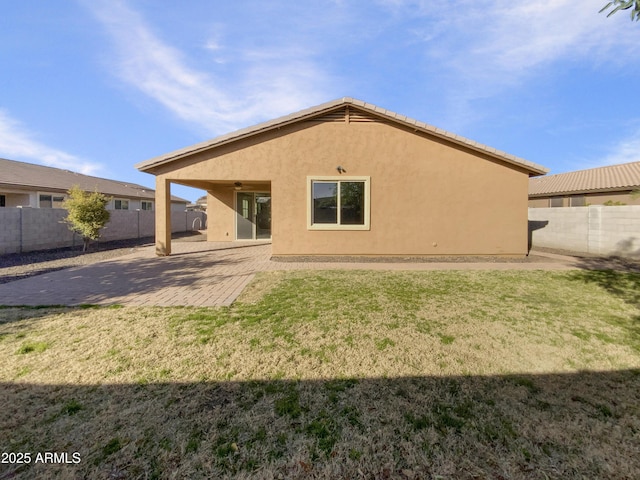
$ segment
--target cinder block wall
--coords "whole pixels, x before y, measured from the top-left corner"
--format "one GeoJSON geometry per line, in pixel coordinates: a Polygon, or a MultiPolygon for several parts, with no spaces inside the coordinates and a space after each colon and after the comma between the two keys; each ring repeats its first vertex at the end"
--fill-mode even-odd
{"type": "Polygon", "coordinates": [[[539,247],[554,248],[601,255],[616,255],[640,258],[640,206],[636,205],[628,206],[603,206],[599,205],[584,207],[543,208],[529,208],[529,223],[530,241],[532,248],[539,247]]]}
{"type": "Polygon", "coordinates": [[[30,251],[71,246],[78,244],[78,240],[63,221],[67,211],[60,209],[21,208],[22,216],[22,251],[30,251]]]}
{"type": "MultiPolygon", "coordinates": [[[[147,211],[145,215],[140,215],[139,219],[140,221],[139,230],[140,234],[140,238],[147,237],[155,237],[155,212],[151,212],[147,211]]],[[[180,212],[183,214],[185,212],[180,212]]]]}
{"type": "MultiPolygon", "coordinates": [[[[63,220],[67,212],[63,209],[11,208],[0,208],[0,254],[16,253],[82,245],[82,239],[76,234],[69,230],[63,220]]],[[[148,237],[153,237],[155,233],[155,211],[125,211],[115,210],[110,212],[110,220],[102,231],[100,242],[148,237]]],[[[206,214],[202,212],[196,212],[172,211],[172,232],[183,232],[198,229],[203,229],[206,222],[206,214]],[[195,218],[200,219],[194,223],[195,218]]]]}
{"type": "Polygon", "coordinates": [[[20,216],[20,211],[16,208],[0,208],[0,254],[12,253],[20,251],[20,239],[21,235],[20,216]]]}
{"type": "MultiPolygon", "coordinates": [[[[204,230],[206,223],[206,214],[203,212],[179,212],[171,211],[171,229],[172,233],[181,232],[200,230],[204,230]]],[[[155,229],[155,217],[154,218],[153,228],[155,229]]],[[[155,230],[151,233],[155,235],[155,230]]]]}
{"type": "Polygon", "coordinates": [[[110,211],[110,220],[103,230],[100,241],[110,241],[134,238],[140,238],[146,235],[139,234],[139,228],[138,228],[140,217],[153,217],[154,212],[150,211],[110,211]]]}

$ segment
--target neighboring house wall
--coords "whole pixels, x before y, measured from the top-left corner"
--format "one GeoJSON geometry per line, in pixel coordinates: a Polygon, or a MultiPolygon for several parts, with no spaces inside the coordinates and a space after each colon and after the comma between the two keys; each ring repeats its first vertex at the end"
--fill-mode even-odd
{"type": "MultiPolygon", "coordinates": [[[[272,250],[274,255],[428,255],[485,254],[524,255],[527,251],[527,200],[528,172],[515,166],[503,164],[493,158],[407,128],[378,121],[344,123],[336,122],[306,121],[290,125],[196,154],[187,159],[157,169],[158,181],[172,180],[182,183],[204,181],[253,182],[255,191],[270,190],[272,198],[272,250]],[[347,170],[341,177],[368,177],[370,186],[370,229],[354,231],[320,231],[307,228],[309,203],[308,178],[336,177],[338,164],[347,170]]],[[[227,184],[208,189],[208,212],[213,220],[209,223],[208,236],[209,241],[233,240],[235,236],[234,192],[227,184]]]]}
{"type": "Polygon", "coordinates": [[[559,195],[548,197],[529,198],[529,207],[536,208],[543,208],[552,207],[551,202],[551,198],[558,199],[557,202],[562,204],[557,206],[569,207],[570,206],[583,206],[581,205],[576,205],[577,201],[587,205],[602,205],[608,202],[614,203],[619,202],[626,205],[640,205],[640,194],[633,194],[628,191],[622,192],[608,192],[565,195],[559,195]]]}
{"type": "Polygon", "coordinates": [[[529,208],[545,208],[549,207],[551,201],[547,198],[539,198],[531,199],[530,197],[528,204],[529,208]]]}
{"type": "Polygon", "coordinates": [[[541,247],[561,249],[601,255],[617,255],[633,257],[640,257],[640,206],[597,206],[562,208],[529,208],[529,224],[532,248],[541,247]]]}
{"type": "MultiPolygon", "coordinates": [[[[107,209],[111,211],[119,210],[124,211],[134,211],[138,210],[145,211],[155,211],[155,201],[149,200],[128,199],[123,197],[118,197],[116,198],[112,198],[107,205],[107,209]]],[[[187,204],[182,202],[171,202],[171,212],[182,212],[186,211],[187,204]]]]}
{"type": "MultiPolygon", "coordinates": [[[[107,210],[121,210],[125,211],[148,210],[155,210],[155,200],[148,200],[134,199],[123,197],[111,197],[110,201],[107,205],[107,210]]],[[[171,202],[171,212],[182,212],[186,210],[186,203],[180,202],[171,202]]]]}
{"type": "MultiPolygon", "coordinates": [[[[61,199],[68,197],[65,193],[46,191],[47,190],[29,192],[17,190],[0,189],[0,195],[5,196],[5,207],[21,207],[44,208],[48,209],[53,208],[61,208],[61,199]]],[[[155,199],[144,199],[125,197],[116,197],[112,195],[105,195],[111,198],[106,207],[109,211],[118,210],[130,211],[150,209],[155,210],[155,199]],[[126,204],[127,208],[121,208],[126,204]],[[143,209],[143,202],[145,204],[143,209]]],[[[173,201],[171,204],[171,210],[176,212],[185,211],[187,203],[173,201]]]]}
{"type": "MultiPolygon", "coordinates": [[[[0,254],[6,254],[73,246],[82,244],[81,238],[69,230],[63,220],[67,213],[65,209],[4,208],[0,208],[0,223],[3,227],[0,231],[0,254]]],[[[102,235],[99,241],[107,241],[147,237],[153,236],[155,229],[155,216],[153,211],[110,211],[110,221],[102,231],[102,235]]],[[[206,215],[202,212],[183,212],[172,213],[172,232],[179,232],[191,231],[206,223],[206,215]]]]}
{"type": "Polygon", "coordinates": [[[4,191],[0,191],[0,194],[5,197],[5,207],[31,206],[31,202],[30,195],[26,193],[7,192],[3,190],[4,191]]]}

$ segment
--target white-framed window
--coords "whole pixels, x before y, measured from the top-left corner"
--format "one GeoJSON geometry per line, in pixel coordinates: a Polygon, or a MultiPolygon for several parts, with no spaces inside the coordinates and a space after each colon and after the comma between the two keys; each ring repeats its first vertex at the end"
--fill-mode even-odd
{"type": "Polygon", "coordinates": [[[307,176],[307,227],[311,230],[370,230],[370,177],[366,176],[351,177],[339,176],[307,176]]]}
{"type": "Polygon", "coordinates": [[[115,199],[114,202],[114,209],[117,210],[129,210],[129,200],[121,199],[115,199]]]}
{"type": "Polygon", "coordinates": [[[153,209],[153,202],[151,201],[143,201],[145,200],[141,201],[141,210],[152,211],[153,209]]]}

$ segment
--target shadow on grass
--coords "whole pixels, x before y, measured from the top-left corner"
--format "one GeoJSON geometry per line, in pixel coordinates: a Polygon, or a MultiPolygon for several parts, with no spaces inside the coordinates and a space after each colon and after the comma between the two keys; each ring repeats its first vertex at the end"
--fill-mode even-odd
{"type": "Polygon", "coordinates": [[[600,286],[613,295],[623,300],[627,303],[640,309],[640,273],[609,270],[584,270],[576,274],[576,278],[588,283],[594,283],[600,286]]]}
{"type": "Polygon", "coordinates": [[[581,258],[577,266],[582,269],[573,274],[571,279],[588,284],[596,284],[611,294],[637,309],[638,313],[633,318],[633,322],[630,326],[630,332],[633,336],[636,344],[640,347],[640,262],[620,257],[609,257],[601,258],[596,257],[592,258],[581,258]]]}
{"type": "Polygon", "coordinates": [[[30,464],[0,464],[0,478],[363,478],[372,479],[445,478],[630,478],[640,472],[640,456],[636,455],[640,439],[640,370],[537,375],[336,379],[321,381],[272,381],[172,383],[156,379],[141,379],[137,384],[77,386],[0,383],[0,452],[31,452],[30,464]],[[62,453],[58,463],[35,462],[38,452],[62,453]]]}

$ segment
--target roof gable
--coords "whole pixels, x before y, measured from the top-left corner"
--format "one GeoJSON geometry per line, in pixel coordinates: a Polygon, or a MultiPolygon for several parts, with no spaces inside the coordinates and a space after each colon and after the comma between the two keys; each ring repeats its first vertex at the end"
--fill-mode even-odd
{"type": "Polygon", "coordinates": [[[153,174],[155,168],[181,159],[193,154],[240,140],[291,124],[306,121],[331,121],[354,122],[381,121],[409,128],[417,132],[424,133],[493,157],[500,161],[519,167],[529,172],[529,176],[546,174],[549,170],[534,163],[424,123],[359,100],[348,97],[344,97],[282,117],[229,133],[210,140],[165,154],[137,164],[135,168],[153,174]]]}

